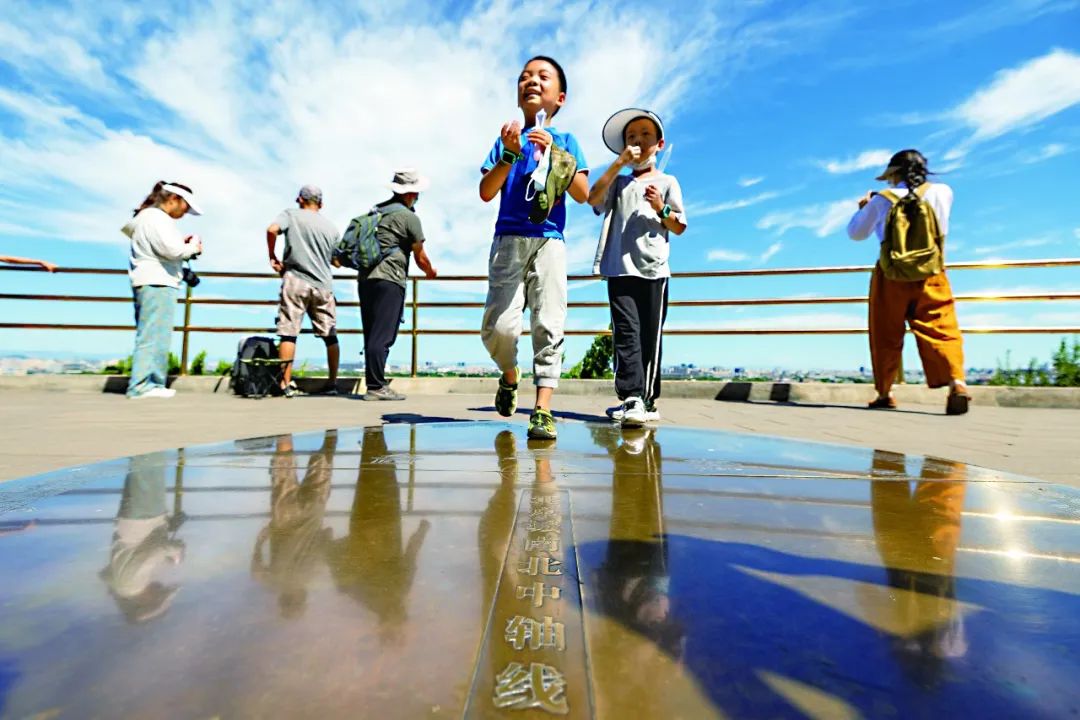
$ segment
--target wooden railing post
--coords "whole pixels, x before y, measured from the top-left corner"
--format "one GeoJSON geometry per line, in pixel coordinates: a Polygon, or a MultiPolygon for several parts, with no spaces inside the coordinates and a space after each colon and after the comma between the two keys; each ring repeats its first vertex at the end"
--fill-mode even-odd
{"type": "Polygon", "coordinates": [[[187,375],[188,371],[189,347],[189,339],[190,335],[189,331],[191,312],[192,286],[185,282],[184,315],[182,333],[182,348],[180,368],[180,375],[187,375]]]}
{"type": "Polygon", "coordinates": [[[411,377],[417,377],[418,371],[418,298],[419,278],[414,277],[412,280],[412,309],[411,332],[412,337],[411,360],[411,377]]]}

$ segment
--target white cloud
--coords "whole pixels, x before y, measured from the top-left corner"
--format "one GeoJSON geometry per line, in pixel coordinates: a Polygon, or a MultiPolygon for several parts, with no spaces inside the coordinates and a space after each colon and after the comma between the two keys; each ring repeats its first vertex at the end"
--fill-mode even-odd
{"type": "Polygon", "coordinates": [[[752,206],[778,197],[781,193],[773,191],[767,191],[748,198],[723,202],[701,207],[692,207],[688,209],[688,213],[694,217],[710,215],[734,210],[752,206]]]}
{"type": "Polygon", "coordinates": [[[783,246],[782,242],[778,241],[770,245],[763,254],[759,257],[759,263],[764,264],[778,253],[779,253],[783,246]]]}
{"type": "Polygon", "coordinates": [[[1025,153],[1020,156],[1020,161],[1026,164],[1035,164],[1064,154],[1069,150],[1066,145],[1059,143],[1051,143],[1046,145],[1033,152],[1029,152],[1025,153]]]}
{"type": "Polygon", "coordinates": [[[716,262],[720,261],[727,262],[742,262],[748,260],[750,256],[744,252],[727,250],[720,248],[716,248],[707,252],[707,260],[710,262],[716,262]]]}
{"type": "Polygon", "coordinates": [[[740,178],[737,182],[740,187],[746,188],[751,187],[760,183],[766,178],[763,176],[757,176],[755,177],[744,177],[740,178]]]}
{"type": "Polygon", "coordinates": [[[40,65],[55,73],[76,77],[83,83],[100,89],[111,85],[99,60],[91,55],[80,43],[78,39],[53,32],[53,26],[45,25],[49,31],[42,31],[42,27],[32,28],[18,27],[11,22],[7,20],[0,20],[0,57],[16,66],[31,64],[40,65]]]}
{"type": "Polygon", "coordinates": [[[884,169],[893,153],[884,149],[863,151],[859,155],[842,160],[833,160],[817,161],[818,166],[824,169],[831,174],[845,174],[873,168],[884,169]]]}
{"type": "Polygon", "coordinates": [[[761,218],[755,226],[762,230],[774,230],[777,235],[782,235],[793,229],[807,229],[818,237],[825,237],[846,226],[857,209],[857,198],[854,198],[771,213],[761,218]]]}
{"type": "Polygon", "coordinates": [[[1028,238],[1020,240],[974,248],[974,253],[981,255],[996,254],[1006,250],[1042,247],[1049,245],[1056,244],[1058,242],[1053,236],[1041,236],[1043,237],[1028,238]]]}
{"type": "MultiPolygon", "coordinates": [[[[0,113],[17,119],[0,130],[4,153],[0,182],[6,198],[20,200],[12,209],[0,206],[0,235],[43,235],[67,240],[124,243],[118,229],[158,178],[191,183],[207,214],[182,221],[186,230],[199,232],[207,244],[202,264],[217,269],[264,269],[262,230],[307,181],[324,188],[327,216],[339,227],[389,193],[384,186],[395,166],[416,165],[434,182],[417,207],[439,273],[484,273],[497,203],[482,204],[477,197],[478,169],[503,122],[516,117],[514,79],[535,38],[557,28],[553,43],[569,77],[569,100],[557,119],[578,137],[593,164],[610,156],[600,141],[598,123],[612,108],[642,102],[670,119],[693,92],[715,37],[715,23],[707,9],[693,16],[645,20],[632,5],[606,6],[574,1],[554,9],[522,9],[505,0],[478,3],[461,21],[447,21],[438,2],[405,18],[380,3],[298,7],[283,2],[256,6],[219,2],[187,15],[169,13],[168,22],[136,10],[89,5],[67,14],[30,5],[0,23],[1,58],[45,90],[0,89],[0,113]],[[111,29],[122,29],[126,43],[110,43],[111,29]],[[51,28],[35,46],[39,26],[51,28]]],[[[571,207],[567,240],[570,269],[591,267],[597,222],[589,211],[571,207]]]]}
{"type": "Polygon", "coordinates": [[[1000,71],[987,86],[977,91],[952,111],[950,116],[974,130],[971,143],[994,138],[1011,131],[1033,125],[1080,102],[1080,55],[1059,48],[1045,55],[1031,60],[1017,67],[1000,71]]]}
{"type": "Polygon", "coordinates": [[[939,37],[941,41],[954,42],[968,39],[1004,28],[1026,24],[1042,16],[1073,11],[1080,5],[1076,0],[1012,0],[1008,2],[980,4],[971,11],[932,26],[920,28],[920,33],[932,34],[939,37]]]}
{"type": "Polygon", "coordinates": [[[866,314],[834,312],[797,312],[780,315],[749,317],[732,319],[727,314],[720,320],[709,320],[677,322],[669,322],[665,327],[672,329],[788,329],[796,330],[841,328],[846,329],[862,329],[866,327],[866,314]]]}

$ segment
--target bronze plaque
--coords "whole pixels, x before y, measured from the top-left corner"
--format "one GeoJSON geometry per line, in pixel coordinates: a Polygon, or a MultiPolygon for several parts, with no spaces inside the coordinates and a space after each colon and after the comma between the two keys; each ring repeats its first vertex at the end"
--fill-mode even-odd
{"type": "Polygon", "coordinates": [[[558,490],[553,483],[545,483],[522,492],[508,549],[475,667],[471,693],[465,711],[465,718],[530,718],[553,717],[583,718],[591,716],[580,591],[574,550],[569,492],[558,490]]]}

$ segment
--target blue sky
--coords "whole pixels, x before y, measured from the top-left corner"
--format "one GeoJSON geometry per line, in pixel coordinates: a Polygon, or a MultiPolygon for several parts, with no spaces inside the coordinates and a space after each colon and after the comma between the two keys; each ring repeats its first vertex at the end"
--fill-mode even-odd
{"type": "MultiPolygon", "coordinates": [[[[478,168],[502,123],[515,117],[514,79],[523,60],[540,51],[560,59],[569,74],[569,96],[558,126],[579,136],[591,166],[601,171],[612,159],[599,137],[608,114],[629,104],[655,108],[665,120],[672,149],[668,171],[679,177],[689,206],[690,230],[672,242],[675,271],[873,263],[876,246],[847,240],[843,226],[893,150],[917,146],[957,194],[947,247],[949,260],[1080,257],[1080,205],[1073,197],[1080,159],[1080,1],[971,2],[808,3],[757,1],[670,4],[664,14],[648,2],[533,4],[416,2],[393,10],[388,3],[197,2],[175,7],[121,3],[13,3],[0,25],[0,253],[44,257],[63,265],[124,268],[127,248],[118,229],[157,178],[192,184],[207,214],[182,223],[205,239],[202,269],[265,270],[264,228],[306,182],[324,187],[327,215],[340,226],[381,198],[393,167],[415,164],[434,181],[417,208],[426,229],[429,253],[441,274],[483,273],[496,209],[477,198],[478,168]]],[[[864,337],[736,337],[670,338],[665,359],[702,365],[851,368],[870,364],[864,337]]],[[[864,305],[671,311],[669,328],[864,326],[864,305]]],[[[805,277],[679,281],[672,286],[673,299],[863,294],[868,282],[864,276],[805,277]]],[[[964,326],[1080,325],[1080,303],[961,304],[964,326]]],[[[1079,289],[1080,270],[954,271],[956,293],[1079,289]]],[[[20,350],[128,354],[128,333],[0,332],[0,352],[20,350]]],[[[41,322],[129,322],[127,304],[56,304],[4,301],[5,317],[41,322]]],[[[1060,337],[1015,335],[968,337],[968,365],[991,367],[1011,349],[1013,362],[1049,357],[1060,337]]],[[[2,291],[127,295],[126,279],[1,273],[2,291]]],[[[589,211],[571,210],[567,235],[571,272],[588,271],[600,225],[589,211]]],[[[425,338],[421,347],[425,360],[482,362],[486,356],[478,338],[425,338]]],[[[273,308],[228,309],[197,306],[195,324],[272,325],[273,308]]],[[[205,281],[198,294],[273,299],[275,283],[205,281]]],[[[478,311],[423,311],[422,326],[471,328],[479,325],[478,311]]],[[[424,285],[424,299],[483,299],[483,284],[424,285]]],[[[237,337],[201,335],[192,344],[222,358],[232,355],[237,337]]],[[[572,310],[569,328],[606,326],[605,311],[572,310]]],[[[601,283],[571,286],[573,300],[603,299],[601,283]]],[[[301,340],[300,357],[319,358],[322,344],[301,340]]],[[[589,340],[568,341],[569,360],[579,359],[589,340]]],[[[341,311],[340,326],[359,327],[358,311],[341,311]]],[[[400,340],[390,362],[408,361],[408,340],[400,340]]],[[[355,359],[360,341],[346,338],[346,358],[355,359]]],[[[355,289],[342,282],[338,299],[355,299],[355,289]]],[[[911,342],[906,362],[918,365],[911,342]]]]}

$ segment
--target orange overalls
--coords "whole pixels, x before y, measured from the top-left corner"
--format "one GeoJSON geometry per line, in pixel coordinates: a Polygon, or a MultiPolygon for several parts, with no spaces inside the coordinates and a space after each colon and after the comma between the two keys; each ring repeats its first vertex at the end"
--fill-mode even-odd
{"type": "Polygon", "coordinates": [[[880,266],[876,266],[871,279],[869,298],[869,338],[875,386],[880,396],[886,394],[900,368],[906,321],[915,336],[928,387],[935,388],[949,385],[951,380],[964,378],[962,337],[957,320],[953,295],[945,271],[921,281],[894,281],[885,277],[880,266]]]}

